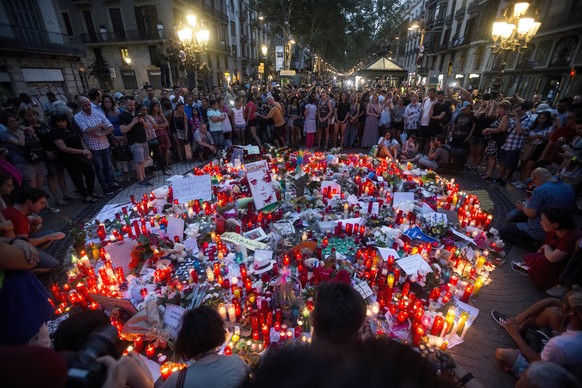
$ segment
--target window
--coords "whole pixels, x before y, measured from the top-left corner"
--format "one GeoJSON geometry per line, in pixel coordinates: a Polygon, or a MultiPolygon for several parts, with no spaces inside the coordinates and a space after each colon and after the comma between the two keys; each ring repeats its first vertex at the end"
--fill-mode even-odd
{"type": "Polygon", "coordinates": [[[121,12],[120,8],[110,8],[109,11],[113,31],[117,40],[125,40],[125,30],[121,12]]]}
{"type": "Polygon", "coordinates": [[[230,21],[230,28],[231,36],[232,38],[236,38],[236,26],[234,21],[230,21]]]}
{"type": "Polygon", "coordinates": [[[83,16],[85,23],[86,29],[92,41],[96,40],[96,32],[92,17],[91,11],[87,10],[86,10],[84,11],[83,12],[83,16]]]}
{"type": "Polygon", "coordinates": [[[158,23],[157,11],[155,5],[149,5],[145,6],[134,7],[135,15],[140,38],[145,39],[158,39],[159,37],[157,29],[157,21],[158,23]]]}
{"type": "Polygon", "coordinates": [[[237,47],[236,45],[232,45],[231,48],[231,54],[234,56],[238,57],[237,52],[237,47]]]}
{"type": "Polygon", "coordinates": [[[148,45],[148,49],[150,60],[150,65],[155,66],[159,66],[159,59],[157,56],[157,46],[155,45],[148,45]]]}
{"type": "Polygon", "coordinates": [[[120,51],[121,61],[123,65],[128,64],[128,58],[130,58],[129,56],[128,49],[126,48],[120,48],[120,51]]]}
{"type": "Polygon", "coordinates": [[[68,13],[63,12],[62,15],[64,24],[68,35],[70,36],[74,35],[70,18],[68,13]]]}

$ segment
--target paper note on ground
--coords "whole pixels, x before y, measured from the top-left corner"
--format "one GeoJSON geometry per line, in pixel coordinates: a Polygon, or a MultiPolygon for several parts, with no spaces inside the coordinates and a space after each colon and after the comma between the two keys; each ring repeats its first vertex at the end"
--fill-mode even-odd
{"type": "Polygon", "coordinates": [[[420,254],[416,254],[414,255],[408,256],[395,261],[402,269],[407,275],[417,275],[418,271],[425,274],[433,271],[430,266],[420,254]]]}

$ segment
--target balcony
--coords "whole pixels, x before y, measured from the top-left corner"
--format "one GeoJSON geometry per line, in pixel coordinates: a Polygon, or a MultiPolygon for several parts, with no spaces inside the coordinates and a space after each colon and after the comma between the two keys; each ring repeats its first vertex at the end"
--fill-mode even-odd
{"type": "MultiPolygon", "coordinates": [[[[228,16],[221,10],[216,9],[210,5],[207,4],[203,1],[197,1],[194,5],[200,9],[203,12],[209,15],[211,15],[215,17],[221,21],[228,24],[229,20],[228,21],[228,16]]],[[[221,2],[217,2],[218,5],[221,2]]]]}
{"type": "Polygon", "coordinates": [[[68,36],[69,35],[41,30],[32,29],[6,24],[0,24],[0,47],[5,50],[10,50],[33,53],[54,54],[78,56],[85,56],[85,50],[80,38],[68,36]]]}
{"type": "Polygon", "coordinates": [[[467,12],[471,14],[477,12],[479,9],[479,0],[474,0],[468,5],[467,10],[467,12]]]}
{"type": "Polygon", "coordinates": [[[461,8],[455,12],[455,18],[458,20],[462,20],[465,14],[466,9],[467,8],[463,7],[461,8]]]}
{"type": "Polygon", "coordinates": [[[171,31],[164,30],[160,31],[143,31],[136,30],[132,31],[121,31],[113,32],[81,34],[83,43],[108,43],[134,41],[152,41],[172,38],[171,31]]]}
{"type": "Polygon", "coordinates": [[[207,49],[211,51],[222,51],[222,52],[227,54],[231,54],[231,50],[229,46],[224,42],[212,41],[210,41],[207,46],[207,49]]]}
{"type": "Polygon", "coordinates": [[[249,40],[247,35],[243,34],[241,34],[240,37],[240,41],[241,45],[243,45],[247,43],[248,43],[249,40]]]}
{"type": "Polygon", "coordinates": [[[453,15],[452,13],[448,15],[447,15],[444,20],[444,23],[448,25],[452,24],[453,19],[453,15]]]}

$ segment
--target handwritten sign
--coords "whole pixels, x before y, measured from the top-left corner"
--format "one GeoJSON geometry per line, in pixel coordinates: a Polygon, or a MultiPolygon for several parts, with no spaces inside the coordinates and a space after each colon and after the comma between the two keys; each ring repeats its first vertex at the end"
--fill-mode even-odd
{"type": "Polygon", "coordinates": [[[419,271],[424,274],[432,272],[430,265],[426,262],[422,256],[418,254],[408,256],[395,261],[407,275],[417,275],[419,271]]]}
{"type": "Polygon", "coordinates": [[[174,236],[178,236],[181,243],[183,241],[184,231],[184,219],[180,218],[169,216],[171,217],[167,217],[168,224],[167,231],[167,235],[173,242],[174,236]]]}
{"type": "Polygon", "coordinates": [[[136,240],[131,239],[113,243],[108,244],[105,248],[106,253],[109,255],[112,262],[113,267],[122,267],[125,274],[128,274],[130,271],[128,266],[131,260],[131,256],[130,255],[132,250],[137,244],[136,240]]]}
{"type": "Polygon", "coordinates": [[[412,192],[397,192],[393,193],[393,209],[397,208],[399,204],[409,201],[410,202],[414,202],[414,193],[412,192]]]}
{"type": "Polygon", "coordinates": [[[129,204],[127,203],[125,204],[108,204],[104,206],[101,210],[94,218],[99,220],[102,222],[106,220],[114,221],[115,219],[115,214],[117,213],[121,213],[124,206],[128,206],[129,204]]]}
{"type": "Polygon", "coordinates": [[[238,245],[243,245],[247,248],[254,251],[258,249],[264,249],[268,248],[268,245],[263,243],[246,238],[237,233],[231,232],[226,232],[221,235],[221,239],[227,241],[234,243],[238,245]]]}
{"type": "Polygon", "coordinates": [[[135,315],[138,311],[131,302],[130,300],[125,299],[121,299],[109,297],[97,294],[89,294],[93,299],[97,303],[105,310],[110,311],[114,308],[119,308],[124,311],[131,316],[135,315]]]}
{"type": "Polygon", "coordinates": [[[210,175],[197,176],[185,177],[181,179],[177,179],[172,181],[173,196],[182,203],[185,203],[191,200],[200,199],[206,201],[210,201],[212,197],[212,192],[211,179],[210,175]]]}
{"type": "Polygon", "coordinates": [[[389,256],[393,256],[395,259],[399,259],[400,257],[397,251],[391,248],[377,247],[377,248],[380,253],[383,260],[383,261],[387,261],[389,256]]]}
{"type": "Polygon", "coordinates": [[[171,339],[175,340],[181,327],[182,323],[182,318],[186,310],[179,306],[171,304],[166,304],[163,319],[164,328],[168,329],[171,339]]]}

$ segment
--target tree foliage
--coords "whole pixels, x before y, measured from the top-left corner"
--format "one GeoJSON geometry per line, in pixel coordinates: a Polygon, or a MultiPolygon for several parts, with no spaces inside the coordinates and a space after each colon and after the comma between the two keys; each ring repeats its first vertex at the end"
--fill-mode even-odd
{"type": "Polygon", "coordinates": [[[307,47],[313,52],[319,55],[338,68],[348,69],[360,60],[368,56],[371,47],[384,47],[400,33],[402,24],[399,14],[401,0],[257,0],[256,5],[258,13],[264,17],[264,22],[268,23],[273,33],[282,35],[286,39],[291,36],[302,46],[307,47]]]}
{"type": "Polygon", "coordinates": [[[96,55],[89,67],[89,71],[88,75],[98,80],[102,88],[107,89],[111,88],[111,82],[110,69],[109,71],[110,66],[107,60],[101,55],[96,55]]]}

